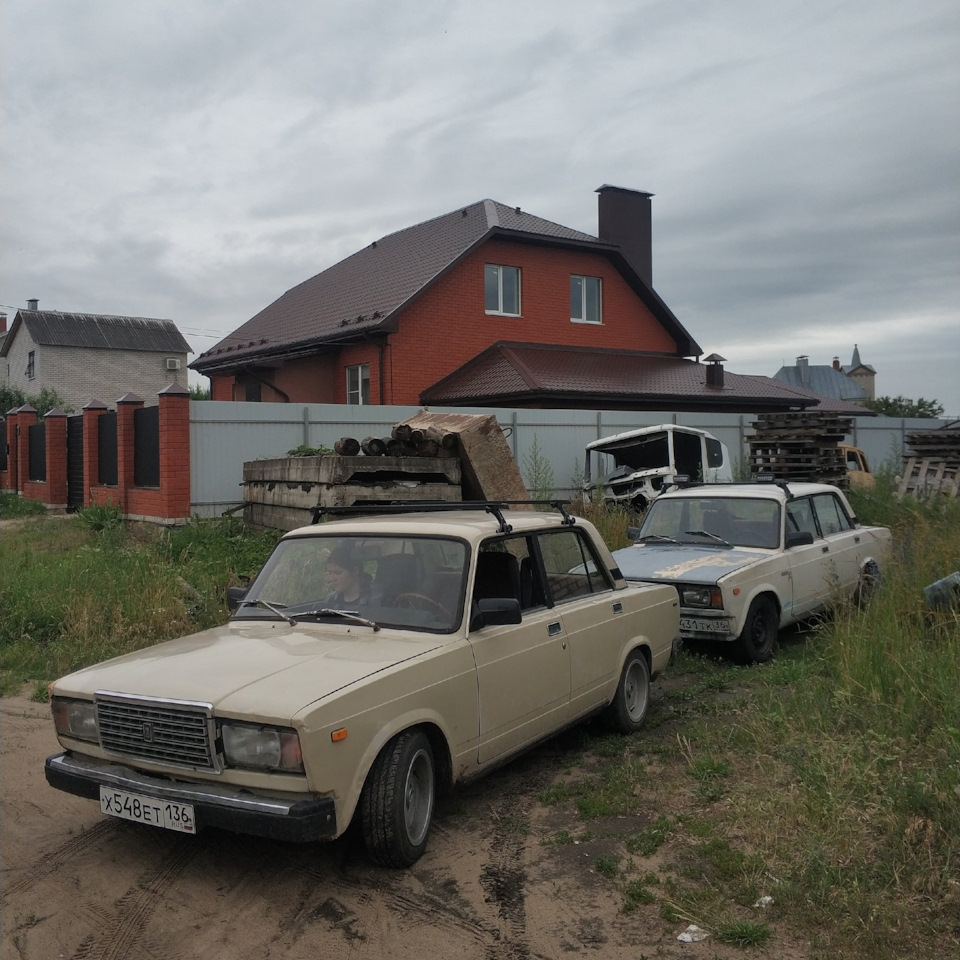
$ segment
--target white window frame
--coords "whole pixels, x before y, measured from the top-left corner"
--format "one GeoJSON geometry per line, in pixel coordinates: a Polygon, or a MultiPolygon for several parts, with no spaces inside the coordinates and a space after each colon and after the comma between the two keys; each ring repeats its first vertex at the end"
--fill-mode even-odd
{"type": "Polygon", "coordinates": [[[603,286],[601,278],[582,275],[571,275],[570,279],[571,289],[571,322],[598,325],[602,324],[602,318],[603,314],[602,303],[603,286]],[[588,282],[595,282],[597,292],[597,319],[587,318],[587,311],[588,298],[587,294],[588,282]],[[574,285],[578,280],[580,284],[580,316],[574,315],[574,285]]]}
{"type": "Polygon", "coordinates": [[[521,296],[521,271],[520,267],[506,265],[486,264],[484,270],[484,287],[485,313],[489,315],[510,316],[521,316],[522,303],[521,296]],[[504,271],[510,271],[516,278],[516,312],[504,310],[504,271]],[[497,309],[492,309],[486,302],[487,282],[490,271],[496,271],[498,300],[497,309]]]}
{"type": "Polygon", "coordinates": [[[370,367],[369,363],[351,365],[346,367],[346,401],[348,405],[370,405],[370,367]]]}

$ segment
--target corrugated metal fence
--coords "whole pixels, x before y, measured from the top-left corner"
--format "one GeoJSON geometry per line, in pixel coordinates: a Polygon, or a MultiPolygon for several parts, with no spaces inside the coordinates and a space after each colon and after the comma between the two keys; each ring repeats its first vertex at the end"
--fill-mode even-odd
{"type": "MultiPolygon", "coordinates": [[[[215,516],[242,504],[242,474],[244,461],[283,456],[298,445],[331,447],[340,437],[386,437],[393,425],[416,414],[421,407],[356,406],[324,404],[292,404],[192,401],[190,406],[191,430],[191,510],[194,515],[215,516]]],[[[470,408],[436,408],[440,412],[494,415],[507,434],[515,458],[526,480],[532,447],[552,469],[554,492],[559,496],[570,495],[584,468],[584,448],[590,441],[631,429],[663,423],[675,423],[707,430],[728,446],[736,468],[738,461],[746,462],[754,415],[695,413],[555,410],[470,408]]],[[[857,417],[847,441],[863,448],[873,469],[886,461],[902,457],[907,432],[937,428],[947,422],[942,420],[857,417]]]]}

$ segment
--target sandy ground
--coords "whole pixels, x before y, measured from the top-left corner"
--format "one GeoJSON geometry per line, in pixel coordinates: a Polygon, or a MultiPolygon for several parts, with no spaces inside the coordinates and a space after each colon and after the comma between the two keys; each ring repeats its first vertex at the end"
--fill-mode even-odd
{"type": "Polygon", "coordinates": [[[597,856],[615,851],[615,838],[561,846],[543,841],[564,828],[576,834],[584,825],[569,814],[539,805],[537,794],[563,775],[565,755],[575,751],[562,736],[442,803],[426,855],[411,869],[397,872],[372,866],[355,835],[327,845],[286,845],[209,830],[194,838],[101,816],[96,803],[52,790],[43,779],[43,759],[58,750],[47,707],[24,699],[0,699],[0,744],[2,957],[6,960],[187,960],[192,957],[237,960],[351,958],[533,960],[581,955],[626,960],[681,957],[708,960],[762,956],[801,960],[807,949],[778,935],[766,951],[740,950],[711,940],[689,944],[676,940],[686,924],[662,920],[657,903],[624,914],[617,885],[594,871],[597,856]]]}

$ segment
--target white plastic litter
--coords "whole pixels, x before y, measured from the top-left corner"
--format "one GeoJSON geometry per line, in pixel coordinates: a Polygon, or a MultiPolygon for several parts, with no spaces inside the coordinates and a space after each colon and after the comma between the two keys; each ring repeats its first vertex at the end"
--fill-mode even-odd
{"type": "Polygon", "coordinates": [[[678,935],[677,940],[681,942],[685,942],[689,943],[702,941],[709,938],[710,934],[695,925],[690,925],[685,931],[678,935]]]}
{"type": "Polygon", "coordinates": [[[762,908],[766,908],[772,905],[774,901],[772,897],[768,895],[764,895],[754,905],[755,907],[762,908]]]}

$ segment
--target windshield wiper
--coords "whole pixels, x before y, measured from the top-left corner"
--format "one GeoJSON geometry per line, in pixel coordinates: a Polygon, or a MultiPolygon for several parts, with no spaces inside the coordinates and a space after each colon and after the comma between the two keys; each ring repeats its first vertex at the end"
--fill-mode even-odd
{"type": "Polygon", "coordinates": [[[345,619],[371,627],[375,632],[381,629],[379,624],[372,620],[361,616],[357,611],[331,608],[318,608],[316,609],[295,613],[294,617],[313,617],[330,616],[345,619]]]}
{"type": "Polygon", "coordinates": [[[297,623],[292,617],[285,613],[280,609],[285,604],[276,604],[263,599],[257,599],[255,600],[245,600],[241,602],[238,608],[239,609],[245,606],[258,606],[266,608],[276,615],[291,624],[297,623]]]}
{"type": "Polygon", "coordinates": [[[690,530],[685,532],[685,535],[708,537],[714,541],[727,546],[731,546],[730,542],[711,532],[704,530],[690,530]]]}
{"type": "Polygon", "coordinates": [[[638,538],[635,542],[641,542],[652,541],[657,542],[678,543],[678,541],[672,537],[658,534],[648,534],[638,538]]]}

